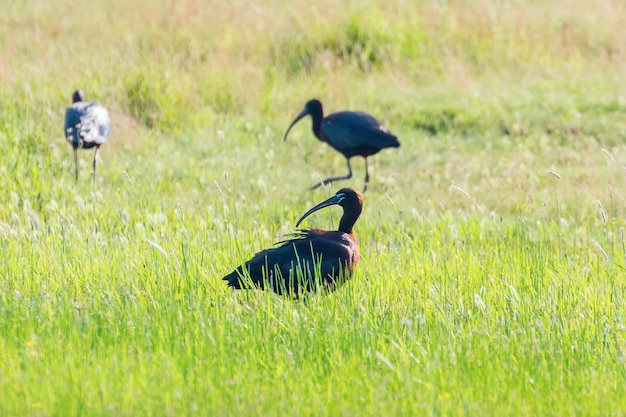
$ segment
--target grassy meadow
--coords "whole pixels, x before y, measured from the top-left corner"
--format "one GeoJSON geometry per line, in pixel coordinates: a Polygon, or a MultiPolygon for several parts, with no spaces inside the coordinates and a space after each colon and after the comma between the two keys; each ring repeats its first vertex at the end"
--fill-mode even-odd
{"type": "MultiPolygon", "coordinates": [[[[626,4],[621,0],[423,0],[298,1],[122,0],[14,0],[0,6],[0,416],[225,416],[230,415],[357,416],[625,416],[626,412],[626,4]],[[352,280],[333,294],[297,301],[260,291],[231,292],[220,279],[255,252],[272,246],[308,208],[345,186],[363,188],[364,163],[355,157],[353,179],[309,192],[317,178],[346,173],[345,158],[313,137],[309,119],[298,123],[285,143],[281,135],[309,98],[320,98],[327,111],[364,110],[381,120],[401,139],[401,149],[387,149],[369,159],[371,178],[362,215],[355,227],[362,258],[352,280]],[[93,151],[79,151],[80,175],[74,182],[72,150],[63,137],[63,118],[74,88],[109,107],[113,123],[111,140],[101,148],[96,188],[90,178],[93,151]]],[[[303,226],[336,229],[342,210],[334,207],[312,215],[303,226]]]]}

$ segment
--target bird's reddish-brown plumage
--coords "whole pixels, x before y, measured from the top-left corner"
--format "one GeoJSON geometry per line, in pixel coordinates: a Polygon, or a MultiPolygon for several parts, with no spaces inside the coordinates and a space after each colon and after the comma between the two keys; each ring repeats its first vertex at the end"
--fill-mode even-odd
{"type": "Polygon", "coordinates": [[[357,242],[352,229],[362,210],[363,197],[357,190],[346,188],[339,191],[332,197],[317,205],[305,213],[297,223],[297,227],[305,217],[320,209],[332,205],[341,205],[344,211],[337,231],[330,231],[319,229],[305,229],[296,231],[286,240],[279,242],[280,246],[262,251],[223,278],[229,286],[238,289],[252,287],[271,289],[280,294],[288,293],[295,295],[321,287],[333,289],[342,284],[350,277],[360,258],[357,242]]]}

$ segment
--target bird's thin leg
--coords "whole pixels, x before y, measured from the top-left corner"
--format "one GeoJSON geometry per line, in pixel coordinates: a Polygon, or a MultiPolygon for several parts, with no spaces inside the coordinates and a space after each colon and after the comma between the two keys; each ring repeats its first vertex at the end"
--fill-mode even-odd
{"type": "Polygon", "coordinates": [[[369,181],[370,178],[368,170],[368,164],[367,157],[364,157],[365,163],[365,181],[363,190],[364,194],[365,192],[367,189],[367,188],[369,181]]]}
{"type": "Polygon", "coordinates": [[[73,148],[74,157],[75,161],[75,180],[77,183],[78,177],[78,162],[77,149],[75,148],[73,148]]]}
{"type": "Polygon", "coordinates": [[[99,148],[99,146],[96,146],[95,149],[93,164],[93,184],[95,188],[96,182],[96,174],[97,160],[97,156],[99,148]]]}
{"type": "Polygon", "coordinates": [[[352,176],[352,171],[350,161],[350,159],[347,159],[347,164],[349,172],[346,176],[330,177],[323,180],[317,184],[311,187],[311,191],[323,185],[327,185],[331,183],[339,180],[343,180],[350,179],[352,176]]]}

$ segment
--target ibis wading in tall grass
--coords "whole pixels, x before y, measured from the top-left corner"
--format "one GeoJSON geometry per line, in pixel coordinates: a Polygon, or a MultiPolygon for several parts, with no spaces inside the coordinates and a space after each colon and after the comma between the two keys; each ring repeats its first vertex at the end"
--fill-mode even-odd
{"type": "Polygon", "coordinates": [[[333,196],[311,208],[296,223],[297,228],[306,217],[321,209],[333,205],[339,205],[344,209],[337,232],[318,229],[305,229],[299,230],[290,235],[290,239],[281,242],[280,246],[259,252],[251,259],[223,278],[230,287],[237,289],[253,288],[270,289],[279,294],[287,294],[296,297],[300,294],[321,289],[333,290],[351,277],[360,257],[353,227],[362,211],[363,197],[359,191],[347,187],[340,190],[333,196]]]}
{"type": "Polygon", "coordinates": [[[65,134],[66,138],[73,148],[75,163],[75,178],[78,179],[78,159],[77,152],[78,148],[88,149],[95,148],[93,163],[93,181],[95,186],[97,159],[97,154],[100,146],[108,140],[110,133],[110,127],[111,123],[109,114],[106,108],[98,102],[85,102],[83,92],[77,89],[72,96],[72,105],[67,108],[65,116],[65,134]]]}
{"type": "Polygon", "coordinates": [[[346,157],[348,168],[348,174],[344,176],[330,177],[323,180],[310,189],[314,189],[322,185],[326,185],[335,181],[348,179],[352,177],[352,171],[350,163],[350,159],[355,156],[362,156],[365,161],[365,182],[363,190],[365,193],[369,180],[367,158],[385,148],[400,147],[399,139],[394,135],[381,123],[371,115],[361,112],[341,111],[324,117],[322,104],[318,99],[312,99],[306,103],[303,110],[295,117],[284,135],[284,141],[293,126],[305,116],[310,115],[312,119],[312,129],[315,136],[320,140],[327,143],[346,157]]]}

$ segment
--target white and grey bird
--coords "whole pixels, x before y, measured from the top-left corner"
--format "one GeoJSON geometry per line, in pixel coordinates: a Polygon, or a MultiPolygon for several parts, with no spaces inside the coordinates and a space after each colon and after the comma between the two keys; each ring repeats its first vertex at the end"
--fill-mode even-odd
{"type": "Polygon", "coordinates": [[[88,149],[95,148],[93,163],[93,180],[95,186],[97,159],[97,154],[100,146],[108,140],[110,133],[110,128],[111,122],[109,114],[106,108],[98,102],[84,102],[84,93],[80,90],[76,90],[72,96],[72,105],[67,108],[65,116],[65,134],[66,138],[73,148],[75,163],[75,173],[76,181],[78,178],[78,161],[77,152],[78,148],[88,149]]]}

